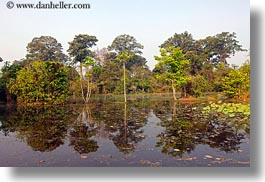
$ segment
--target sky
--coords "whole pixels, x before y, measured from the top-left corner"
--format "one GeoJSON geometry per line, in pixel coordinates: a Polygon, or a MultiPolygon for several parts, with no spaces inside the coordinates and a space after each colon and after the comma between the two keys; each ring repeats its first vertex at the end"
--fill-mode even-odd
{"type": "MultiPolygon", "coordinates": [[[[246,49],[250,49],[250,4],[249,0],[64,0],[65,3],[89,3],[92,9],[80,10],[66,10],[14,9],[8,9],[5,4],[10,0],[0,0],[0,56],[5,61],[19,60],[25,57],[27,44],[35,37],[39,37],[43,35],[55,37],[62,44],[65,53],[68,48],[68,42],[72,41],[75,35],[82,34],[94,35],[99,39],[98,43],[93,49],[108,47],[117,36],[124,34],[128,34],[134,36],[138,42],[144,45],[143,55],[147,60],[148,66],[152,69],[156,63],[154,59],[154,55],[159,55],[159,47],[163,42],[176,33],[180,33],[187,31],[193,35],[194,39],[200,39],[223,32],[236,32],[238,42],[246,49]]],[[[241,65],[246,60],[249,53],[246,52],[237,54],[228,61],[231,64],[241,65]]],[[[14,3],[38,3],[40,0],[13,0],[14,3]]],[[[55,4],[63,0],[41,0],[42,3],[53,1],[55,4]]]]}

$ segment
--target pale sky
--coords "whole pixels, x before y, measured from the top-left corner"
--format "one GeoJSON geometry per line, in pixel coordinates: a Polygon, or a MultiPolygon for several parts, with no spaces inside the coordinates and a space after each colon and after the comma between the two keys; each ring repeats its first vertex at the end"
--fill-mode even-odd
{"type": "MultiPolygon", "coordinates": [[[[129,0],[65,0],[64,3],[89,3],[92,9],[86,10],[48,10],[26,9],[10,9],[6,8],[6,3],[10,0],[0,0],[0,56],[5,61],[9,61],[18,60],[25,57],[27,44],[34,38],[42,35],[55,37],[58,42],[62,43],[65,53],[68,48],[68,42],[73,40],[74,36],[78,34],[87,34],[96,36],[99,41],[97,45],[94,49],[106,47],[111,44],[115,37],[122,34],[129,34],[135,37],[139,43],[144,45],[143,55],[148,61],[148,66],[152,69],[156,63],[153,56],[159,54],[159,46],[167,39],[177,33],[181,33],[187,31],[192,34],[195,39],[199,39],[225,31],[228,32],[235,32],[240,43],[245,49],[250,49],[250,9],[249,0],[129,0]]],[[[228,61],[231,64],[241,65],[247,58],[248,53],[244,52],[237,55],[228,61]]],[[[14,3],[38,3],[40,0],[13,0],[14,3]]],[[[49,2],[52,0],[42,0],[42,3],[49,2]]],[[[62,0],[53,0],[54,4],[62,0]]]]}

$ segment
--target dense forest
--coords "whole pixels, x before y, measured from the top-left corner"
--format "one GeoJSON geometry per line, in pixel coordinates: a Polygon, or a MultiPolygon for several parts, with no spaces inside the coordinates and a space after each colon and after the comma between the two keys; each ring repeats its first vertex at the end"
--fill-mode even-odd
{"type": "Polygon", "coordinates": [[[205,96],[206,93],[213,92],[221,93],[225,98],[249,99],[250,95],[250,60],[246,60],[245,64],[240,67],[228,64],[227,59],[234,55],[236,52],[247,51],[240,45],[235,33],[223,32],[214,36],[210,36],[196,41],[190,33],[184,32],[185,33],[176,34],[164,41],[159,47],[160,51],[160,55],[154,55],[157,62],[154,69],[150,70],[147,65],[147,61],[143,56],[143,52],[144,46],[140,43],[132,36],[124,34],[117,37],[113,40],[112,44],[105,48],[92,50],[98,41],[97,37],[84,34],[76,35],[73,40],[69,42],[68,55],[63,52],[62,46],[55,38],[48,36],[35,37],[27,46],[27,52],[26,57],[18,61],[9,62],[0,58],[4,65],[1,69],[0,86],[0,98],[1,102],[24,104],[60,104],[76,102],[88,103],[91,97],[96,94],[124,94],[124,101],[126,102],[126,94],[145,93],[172,93],[172,97],[175,100],[182,98],[193,98],[205,96]]]}

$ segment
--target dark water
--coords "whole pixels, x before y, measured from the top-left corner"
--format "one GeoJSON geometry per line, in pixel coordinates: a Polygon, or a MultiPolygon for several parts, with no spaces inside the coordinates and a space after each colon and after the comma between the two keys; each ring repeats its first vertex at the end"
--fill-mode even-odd
{"type": "Polygon", "coordinates": [[[137,166],[152,167],[175,166],[196,167],[201,166],[205,167],[210,166],[246,167],[250,166],[249,142],[249,121],[244,121],[239,116],[232,119],[213,115],[202,115],[200,109],[193,110],[194,107],[201,108],[208,103],[201,103],[194,104],[186,103],[174,103],[169,100],[154,99],[152,100],[138,100],[130,101],[126,104],[117,102],[96,101],[86,106],[80,105],[75,105],[55,107],[0,107],[0,166],[105,166],[125,166],[132,167],[137,166]]]}

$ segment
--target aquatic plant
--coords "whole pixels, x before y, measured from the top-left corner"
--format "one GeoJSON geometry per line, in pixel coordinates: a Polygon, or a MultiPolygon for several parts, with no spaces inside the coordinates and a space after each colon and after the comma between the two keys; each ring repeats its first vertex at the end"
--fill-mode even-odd
{"type": "Polygon", "coordinates": [[[207,106],[203,108],[202,113],[202,114],[217,113],[223,114],[228,116],[232,118],[239,114],[240,115],[242,115],[246,117],[250,117],[250,104],[234,103],[223,103],[220,102],[216,103],[212,103],[207,106]]]}

